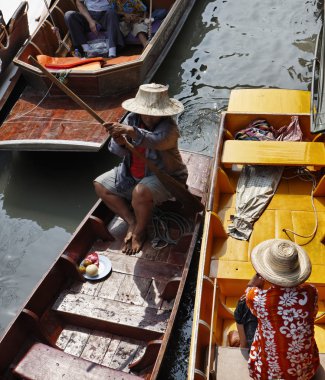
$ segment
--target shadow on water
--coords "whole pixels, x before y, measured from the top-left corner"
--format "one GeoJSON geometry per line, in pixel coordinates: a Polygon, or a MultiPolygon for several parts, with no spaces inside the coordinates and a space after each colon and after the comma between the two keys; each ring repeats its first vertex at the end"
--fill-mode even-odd
{"type": "Polygon", "coordinates": [[[194,305],[195,292],[196,288],[197,270],[199,261],[201,240],[199,239],[197,242],[191,263],[187,281],[184,290],[179,309],[171,336],[167,349],[166,355],[163,361],[159,375],[158,380],[166,380],[185,379],[187,371],[191,336],[192,320],[194,305]]]}

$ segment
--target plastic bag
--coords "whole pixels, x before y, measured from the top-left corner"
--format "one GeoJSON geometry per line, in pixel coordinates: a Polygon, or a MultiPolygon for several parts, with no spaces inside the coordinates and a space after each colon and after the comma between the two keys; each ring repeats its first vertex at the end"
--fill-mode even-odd
{"type": "Polygon", "coordinates": [[[87,44],[83,44],[82,46],[85,53],[88,58],[97,57],[108,57],[109,48],[109,44],[108,39],[95,39],[97,40],[88,41],[87,44]]]}

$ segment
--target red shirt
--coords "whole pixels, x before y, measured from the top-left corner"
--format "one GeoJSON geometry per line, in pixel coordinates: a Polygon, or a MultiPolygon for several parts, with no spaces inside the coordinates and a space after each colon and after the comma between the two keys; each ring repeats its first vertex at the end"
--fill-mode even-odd
{"type": "MultiPolygon", "coordinates": [[[[131,175],[135,178],[142,179],[145,175],[145,162],[133,154],[131,156],[131,164],[130,169],[131,175]]],[[[135,147],[135,148],[140,154],[145,155],[146,148],[142,147],[135,147]]],[[[141,130],[142,129],[146,129],[146,127],[142,122],[140,125],[141,130]]]]}

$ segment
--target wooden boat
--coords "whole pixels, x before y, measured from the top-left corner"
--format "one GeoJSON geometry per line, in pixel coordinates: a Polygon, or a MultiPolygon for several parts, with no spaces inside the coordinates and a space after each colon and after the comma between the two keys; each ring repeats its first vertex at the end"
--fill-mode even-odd
{"type": "MultiPolygon", "coordinates": [[[[103,147],[109,137],[107,132],[104,128],[59,91],[55,86],[51,87],[49,79],[35,66],[28,61],[29,56],[35,57],[42,54],[50,56],[64,56],[68,53],[64,45],[71,45],[69,34],[64,21],[64,12],[75,8],[74,0],[56,0],[50,9],[50,13],[35,31],[24,47],[16,57],[14,61],[21,69],[24,77],[29,85],[12,109],[10,114],[0,129],[0,149],[9,150],[54,150],[77,151],[98,151],[103,147]],[[60,29],[62,44],[52,32],[53,24],[60,29]]],[[[153,9],[163,8],[168,9],[168,14],[164,19],[148,45],[143,51],[141,45],[127,45],[123,52],[122,63],[111,65],[112,60],[108,61],[109,65],[101,68],[97,63],[95,69],[84,69],[76,68],[71,71],[61,70],[66,85],[79,96],[107,121],[116,121],[122,118],[125,112],[120,105],[125,98],[133,97],[138,86],[144,82],[149,82],[165,57],[186,19],[196,0],[153,0],[153,9]]]]}
{"type": "Polygon", "coordinates": [[[247,363],[247,350],[229,346],[227,337],[229,332],[236,329],[233,313],[239,298],[244,292],[248,282],[255,273],[250,261],[250,253],[257,244],[267,239],[278,238],[288,239],[288,236],[298,244],[303,245],[311,260],[313,267],[311,276],[308,281],[317,286],[319,293],[319,311],[316,322],[315,333],[323,365],[316,379],[324,379],[325,329],[324,319],[325,313],[324,303],[325,297],[325,268],[323,259],[325,252],[324,238],[325,224],[325,158],[324,135],[320,134],[314,135],[310,133],[310,93],[306,91],[264,89],[260,90],[247,89],[232,91],[227,112],[223,113],[212,172],[212,178],[206,210],[198,273],[188,375],[188,379],[242,379],[249,379],[247,363]],[[236,188],[241,166],[245,165],[286,166],[285,172],[293,173],[297,167],[308,167],[317,182],[313,193],[315,208],[314,214],[311,199],[312,184],[296,178],[291,179],[283,175],[275,194],[265,210],[254,226],[252,234],[248,241],[235,239],[227,234],[231,214],[235,214],[236,188]],[[297,115],[303,134],[303,141],[252,141],[234,140],[234,135],[255,119],[264,119],[277,129],[290,123],[291,115],[297,115]],[[304,238],[296,236],[289,232],[285,233],[282,229],[290,229],[301,235],[311,234],[316,224],[315,216],[319,227],[311,238],[304,238]]]}
{"type": "Polygon", "coordinates": [[[22,1],[8,21],[6,23],[0,10],[0,110],[3,108],[14,88],[19,78],[19,74],[16,68],[12,62],[13,58],[29,36],[29,32],[27,15],[28,5],[27,1],[22,1]]]}
{"type": "MultiPolygon", "coordinates": [[[[155,251],[148,241],[140,253],[134,256],[128,256],[121,253],[120,249],[126,225],[98,201],[79,226],[70,241],[38,285],[20,312],[4,334],[0,342],[0,379],[24,378],[29,379],[131,379],[156,379],[170,338],[200,226],[201,214],[187,215],[186,220],[191,222],[191,226],[176,244],[155,251]],[[78,265],[88,253],[95,250],[111,260],[113,270],[109,276],[101,281],[92,281],[86,282],[78,270],[78,265]]],[[[206,199],[206,185],[209,172],[210,157],[195,153],[181,152],[189,171],[188,185],[193,194],[206,199]]],[[[169,208],[184,215],[191,210],[180,210],[175,202],[166,202],[159,210],[166,212],[169,208]]],[[[180,236],[178,227],[171,222],[169,230],[171,238],[177,240],[180,236]]]]}
{"type": "MultiPolygon", "coordinates": [[[[94,68],[80,70],[77,68],[68,73],[66,80],[68,87],[79,95],[94,96],[105,96],[120,93],[134,89],[147,80],[152,77],[166,55],[182,27],[195,1],[191,0],[152,0],[153,10],[163,8],[169,11],[148,45],[143,51],[142,44],[127,44],[121,53],[125,59],[123,63],[111,64],[112,60],[108,60],[109,65],[101,68],[94,68]]],[[[34,66],[28,60],[29,56],[45,55],[53,57],[66,56],[68,52],[65,46],[71,46],[70,35],[64,21],[64,12],[76,9],[75,2],[71,0],[56,0],[50,10],[50,14],[39,26],[14,61],[23,71],[25,77],[34,88],[44,88],[44,82],[47,88],[51,82],[34,66]],[[60,43],[52,31],[53,26],[58,27],[64,44],[60,43]]],[[[119,57],[119,61],[124,60],[119,57]]]]}

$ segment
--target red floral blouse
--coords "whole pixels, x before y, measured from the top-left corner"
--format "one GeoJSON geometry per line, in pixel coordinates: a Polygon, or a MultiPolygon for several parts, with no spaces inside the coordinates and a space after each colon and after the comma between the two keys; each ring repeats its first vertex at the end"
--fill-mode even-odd
{"type": "Polygon", "coordinates": [[[265,290],[253,286],[246,289],[246,302],[251,311],[258,319],[258,325],[250,352],[248,364],[250,376],[257,380],[309,380],[315,373],[319,365],[319,358],[318,349],[314,337],[314,321],[318,308],[318,296],[317,289],[309,284],[304,284],[291,288],[282,288],[274,285],[265,290]]]}

